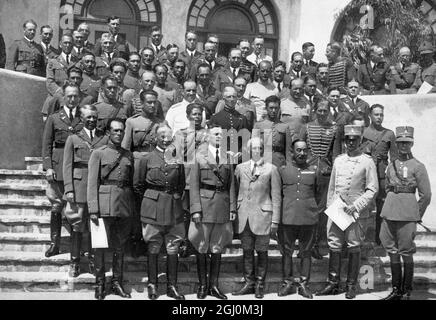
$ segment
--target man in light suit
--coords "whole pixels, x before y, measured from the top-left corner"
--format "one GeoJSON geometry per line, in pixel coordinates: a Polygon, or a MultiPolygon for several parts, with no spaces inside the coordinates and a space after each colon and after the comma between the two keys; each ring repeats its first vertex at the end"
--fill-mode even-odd
{"type": "Polygon", "coordinates": [[[280,178],[277,167],[268,162],[265,162],[264,155],[264,147],[263,140],[258,137],[254,137],[247,143],[247,149],[251,150],[251,159],[247,162],[240,164],[236,167],[235,174],[239,187],[238,200],[238,215],[235,232],[239,234],[241,239],[243,251],[243,266],[245,282],[244,286],[239,290],[233,293],[233,295],[243,295],[255,293],[255,297],[261,299],[264,295],[264,285],[267,272],[268,258],[268,249],[270,238],[270,234],[276,234],[280,217],[281,201],[281,191],[280,178]],[[254,270],[254,250],[256,250],[258,256],[256,277],[254,270]]]}

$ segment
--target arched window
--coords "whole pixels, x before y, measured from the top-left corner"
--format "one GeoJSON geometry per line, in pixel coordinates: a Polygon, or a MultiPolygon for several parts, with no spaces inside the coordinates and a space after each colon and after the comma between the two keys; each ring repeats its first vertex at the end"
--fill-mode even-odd
{"type": "Polygon", "coordinates": [[[120,33],[125,37],[133,49],[141,48],[147,45],[152,41],[149,38],[151,26],[161,26],[161,14],[160,5],[158,0],[62,0],[60,6],[69,5],[73,8],[74,16],[74,27],[76,28],[81,22],[86,22],[90,25],[91,33],[88,39],[93,42],[100,37],[102,33],[107,32],[107,17],[114,15],[120,17],[121,21],[121,29],[120,33]]]}
{"type": "Polygon", "coordinates": [[[277,19],[274,8],[270,1],[250,0],[194,0],[191,5],[188,16],[187,28],[196,30],[199,35],[199,44],[201,47],[210,32],[216,34],[220,37],[220,54],[227,55],[229,50],[236,45],[241,38],[247,38],[251,41],[256,35],[261,34],[264,36],[265,40],[266,53],[276,59],[277,55],[278,28],[277,19]]]}

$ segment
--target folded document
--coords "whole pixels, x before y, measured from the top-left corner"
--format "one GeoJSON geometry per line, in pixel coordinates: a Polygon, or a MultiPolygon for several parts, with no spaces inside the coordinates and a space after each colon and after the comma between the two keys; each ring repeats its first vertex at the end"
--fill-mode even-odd
{"type": "Polygon", "coordinates": [[[326,210],[325,212],[328,217],[343,231],[345,231],[351,224],[355,222],[355,221],[354,217],[346,213],[344,210],[347,205],[339,196],[326,210]]]}
{"type": "Polygon", "coordinates": [[[99,218],[98,220],[98,224],[97,226],[94,222],[90,221],[90,225],[91,237],[92,248],[96,248],[101,249],[108,248],[108,242],[106,230],[103,218],[99,218]]]}

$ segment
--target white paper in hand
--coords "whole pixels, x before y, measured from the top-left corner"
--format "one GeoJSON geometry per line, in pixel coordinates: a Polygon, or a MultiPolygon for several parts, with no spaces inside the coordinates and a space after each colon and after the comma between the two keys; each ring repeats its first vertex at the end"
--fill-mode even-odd
{"type": "Polygon", "coordinates": [[[345,231],[351,224],[355,222],[355,221],[354,217],[348,214],[343,210],[347,206],[345,202],[339,197],[326,209],[325,214],[343,231],[345,231]]]}
{"type": "Polygon", "coordinates": [[[91,219],[90,224],[91,238],[92,248],[96,248],[101,249],[108,248],[108,240],[104,222],[105,221],[101,218],[98,219],[99,224],[97,226],[91,219]]]}
{"type": "Polygon", "coordinates": [[[427,82],[425,81],[424,81],[421,86],[417,93],[418,94],[428,94],[433,88],[433,86],[427,82]]]}

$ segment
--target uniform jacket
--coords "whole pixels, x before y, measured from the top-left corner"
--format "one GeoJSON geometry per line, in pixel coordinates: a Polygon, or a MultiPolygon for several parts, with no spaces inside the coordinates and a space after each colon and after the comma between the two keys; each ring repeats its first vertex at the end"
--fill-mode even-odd
{"type": "Polygon", "coordinates": [[[6,69],[38,76],[45,77],[45,59],[43,50],[40,44],[33,41],[32,43],[24,38],[19,40],[15,40],[9,48],[6,58],[6,69]]]}
{"type": "Polygon", "coordinates": [[[222,94],[214,87],[212,83],[207,87],[204,91],[202,86],[198,84],[197,87],[197,100],[202,103],[203,103],[206,108],[206,113],[208,119],[209,117],[215,113],[215,110],[219,100],[222,99],[222,94]]]}
{"type": "Polygon", "coordinates": [[[415,80],[416,76],[418,72],[421,68],[417,63],[412,63],[408,66],[404,66],[399,62],[396,64],[391,66],[387,76],[388,76],[391,94],[398,94],[397,90],[405,90],[411,88],[415,80]]]}
{"type": "Polygon", "coordinates": [[[96,55],[96,68],[95,66],[96,74],[101,78],[110,74],[110,63],[112,59],[122,57],[122,55],[119,51],[115,50],[114,50],[112,54],[110,61],[106,53],[102,52],[100,55],[96,55]]]}
{"type": "MultiPolygon", "coordinates": [[[[364,130],[362,142],[361,147],[362,152],[366,153],[372,157],[376,165],[379,179],[384,179],[387,166],[388,166],[388,159],[392,160],[398,158],[398,152],[395,141],[396,140],[394,132],[388,129],[382,127],[380,131],[371,126],[370,126],[364,130]]],[[[379,186],[380,188],[384,188],[384,186],[379,186]]]]}
{"type": "MultiPolygon", "coordinates": [[[[129,60],[129,56],[130,52],[129,44],[127,42],[122,36],[118,34],[116,38],[116,43],[114,48],[114,52],[116,51],[120,53],[116,56],[124,59],[127,61],[129,60]]],[[[103,52],[101,44],[101,39],[97,39],[94,49],[94,52],[97,57],[101,56],[103,52]]]]}
{"type": "Polygon", "coordinates": [[[419,90],[424,81],[428,83],[433,86],[436,84],[435,79],[436,81],[436,63],[433,63],[432,65],[426,68],[422,68],[418,70],[415,80],[415,81],[412,86],[414,89],[419,90]]]}
{"type": "Polygon", "coordinates": [[[312,165],[307,165],[300,167],[293,161],[279,168],[279,173],[282,191],[282,212],[280,218],[280,223],[283,225],[315,225],[318,221],[318,215],[319,211],[317,203],[315,199],[315,195],[317,184],[316,173],[317,167],[312,165]]]}
{"type": "Polygon", "coordinates": [[[131,70],[127,70],[126,74],[123,81],[125,87],[129,89],[133,89],[137,92],[140,88],[140,84],[139,82],[141,77],[140,76],[138,71],[138,74],[134,74],[131,70]]]}
{"type": "Polygon", "coordinates": [[[195,52],[194,57],[191,57],[188,53],[186,49],[185,50],[179,53],[179,58],[183,60],[185,63],[187,72],[188,71],[190,71],[192,66],[197,63],[198,60],[204,57],[204,54],[201,52],[197,50],[195,52]]]}
{"type": "MultiPolygon", "coordinates": [[[[244,98],[246,97],[242,97],[236,101],[235,110],[237,111],[242,115],[246,117],[248,122],[248,129],[251,131],[253,128],[257,118],[256,109],[249,99],[244,98]]],[[[225,102],[224,100],[220,100],[217,105],[214,113],[218,113],[225,109],[225,102]]]]}
{"type": "Polygon", "coordinates": [[[137,195],[142,201],[140,213],[141,213],[141,222],[153,225],[168,226],[173,226],[183,222],[183,209],[181,197],[185,187],[185,176],[183,164],[173,161],[165,160],[163,151],[156,149],[140,159],[139,169],[135,172],[134,183],[134,188],[137,195]],[[165,188],[169,192],[157,190],[153,188],[165,188]]]}
{"type": "MultiPolygon", "coordinates": [[[[204,143],[199,148],[196,159],[197,163],[192,167],[190,181],[190,209],[191,215],[198,213],[202,213],[202,223],[226,223],[230,221],[230,212],[236,213],[236,199],[235,180],[233,166],[228,164],[216,164],[215,156],[210,153],[208,147],[208,143],[204,143]],[[210,190],[209,188],[215,188],[217,187],[223,190],[210,190]],[[204,189],[204,184],[210,187],[204,189]]],[[[223,155],[220,159],[224,160],[223,155]]]]}
{"type": "Polygon", "coordinates": [[[59,48],[57,49],[50,44],[49,45],[44,51],[44,48],[41,44],[41,46],[43,49],[43,51],[45,59],[45,64],[47,65],[49,60],[52,59],[56,58],[61,52],[61,51],[59,48]]]}
{"type": "Polygon", "coordinates": [[[131,151],[134,153],[134,157],[137,158],[137,156],[135,153],[151,152],[154,148],[156,144],[155,138],[155,129],[158,123],[157,119],[152,119],[148,118],[143,115],[138,114],[131,117],[127,119],[125,133],[122,145],[123,148],[131,151]]]}
{"type": "Polygon", "coordinates": [[[91,96],[95,99],[97,99],[101,85],[101,80],[99,76],[98,76],[94,73],[90,75],[89,75],[84,72],[82,74],[83,80],[80,86],[81,91],[91,96]]]}
{"type": "Polygon", "coordinates": [[[363,154],[353,157],[351,157],[346,154],[342,154],[341,156],[337,157],[334,163],[330,180],[327,197],[327,208],[340,196],[343,200],[348,205],[353,204],[362,218],[369,216],[369,206],[377,194],[379,187],[376,168],[374,162],[370,156],[363,154]]]}
{"type": "Polygon", "coordinates": [[[108,138],[103,131],[95,130],[95,135],[92,141],[83,128],[79,133],[69,136],[66,142],[64,151],[63,170],[65,193],[74,192],[76,203],[87,203],[87,199],[88,167],[89,159],[92,152],[96,149],[108,143],[108,138]]]}
{"type": "Polygon", "coordinates": [[[44,170],[52,169],[56,172],[56,181],[63,181],[63,160],[65,143],[68,137],[81,131],[83,127],[79,115],[79,111],[76,107],[76,115],[72,122],[70,120],[63,107],[58,112],[49,116],[46,122],[43,137],[42,147],[43,167],[44,170]]]}
{"type": "Polygon", "coordinates": [[[114,103],[110,103],[104,98],[102,98],[103,101],[100,101],[93,104],[97,109],[98,113],[98,119],[97,128],[104,131],[108,128],[108,124],[109,120],[115,118],[119,118],[125,120],[131,115],[126,108],[121,102],[117,101],[114,103]]]}
{"type": "Polygon", "coordinates": [[[348,96],[340,100],[342,101],[342,102],[353,115],[362,115],[365,121],[365,125],[366,127],[370,125],[370,105],[365,101],[358,97],[356,98],[355,99],[356,103],[351,97],[348,96]]]}
{"type": "Polygon", "coordinates": [[[78,61],[74,56],[70,54],[70,64],[67,64],[66,60],[60,55],[54,59],[49,60],[47,65],[46,74],[47,79],[46,83],[46,87],[49,94],[53,96],[57,92],[61,91],[61,88],[65,82],[68,78],[67,73],[67,69],[74,63],[78,61]]]}
{"type": "MultiPolygon", "coordinates": [[[[199,65],[204,63],[209,64],[209,63],[204,57],[200,57],[196,62],[192,64],[189,74],[190,79],[196,81],[197,69],[199,65]]],[[[215,60],[214,66],[211,72],[212,81],[215,83],[215,82],[217,75],[221,69],[225,67],[225,65],[219,63],[221,62],[217,60],[215,60]]]]}
{"type": "MultiPolygon", "coordinates": [[[[51,97],[48,97],[46,101],[43,106],[42,113],[42,114],[47,116],[56,112],[61,108],[64,102],[64,98],[61,94],[60,92],[51,97]]],[[[80,100],[79,105],[81,108],[81,106],[93,104],[96,100],[95,98],[80,91],[79,94],[80,100]]]]}
{"type": "Polygon", "coordinates": [[[318,66],[318,63],[312,60],[308,61],[308,63],[305,59],[305,64],[303,64],[302,70],[307,74],[315,78],[316,78],[316,70],[318,66]]]}
{"type": "Polygon", "coordinates": [[[431,200],[431,186],[429,180],[428,174],[424,165],[416,159],[412,157],[402,163],[399,159],[395,160],[395,168],[392,162],[388,165],[386,176],[386,188],[387,196],[381,214],[382,217],[388,220],[399,221],[421,221],[431,200]],[[404,193],[394,189],[397,187],[406,187],[418,189],[419,200],[417,202],[415,193],[404,193]],[[398,175],[394,172],[397,171],[398,175]]]}
{"type": "MultiPolygon", "coordinates": [[[[232,71],[231,70],[229,65],[227,65],[227,66],[220,69],[216,74],[215,80],[214,82],[215,86],[218,91],[223,92],[224,87],[228,85],[233,85],[233,80],[234,82],[235,78],[232,71]]],[[[237,72],[235,70],[236,78],[241,72],[241,68],[239,68],[237,72]]]]}
{"type": "Polygon", "coordinates": [[[134,206],[134,202],[132,186],[132,180],[134,172],[132,155],[129,151],[116,147],[109,141],[107,145],[101,147],[93,151],[89,160],[89,166],[87,194],[88,210],[90,214],[95,214],[99,213],[101,217],[111,217],[128,218],[132,216],[134,206]],[[110,167],[115,164],[118,158],[120,158],[119,164],[108,174],[110,167]]]}
{"type": "Polygon", "coordinates": [[[381,94],[386,94],[385,89],[385,85],[387,81],[387,73],[390,69],[389,64],[385,62],[378,63],[375,68],[375,70],[372,68],[370,62],[360,65],[358,71],[357,76],[357,80],[364,89],[372,92],[377,91],[381,94]]]}
{"type": "Polygon", "coordinates": [[[271,223],[273,222],[278,224],[280,220],[281,204],[281,189],[279,173],[277,167],[270,163],[264,162],[259,166],[253,175],[251,168],[251,160],[236,166],[235,175],[238,186],[237,208],[238,212],[237,219],[237,228],[236,233],[243,233],[248,220],[251,231],[257,235],[269,235],[271,230],[271,223]]]}

